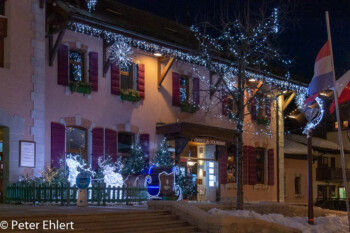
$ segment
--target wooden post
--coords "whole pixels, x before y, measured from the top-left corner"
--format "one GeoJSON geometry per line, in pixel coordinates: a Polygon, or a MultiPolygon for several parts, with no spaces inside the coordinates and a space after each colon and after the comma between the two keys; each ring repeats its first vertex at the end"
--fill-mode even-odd
{"type": "Polygon", "coordinates": [[[307,163],[307,174],[308,174],[307,178],[308,188],[308,223],[311,225],[315,224],[314,223],[313,204],[313,193],[312,167],[312,157],[313,159],[312,152],[312,131],[311,128],[308,132],[307,136],[308,140],[308,144],[307,163]]]}

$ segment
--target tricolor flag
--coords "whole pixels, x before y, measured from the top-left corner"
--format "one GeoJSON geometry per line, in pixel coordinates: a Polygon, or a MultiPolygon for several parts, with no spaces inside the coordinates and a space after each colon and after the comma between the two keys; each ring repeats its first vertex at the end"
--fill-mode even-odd
{"type": "MultiPolygon", "coordinates": [[[[338,104],[341,104],[349,100],[350,100],[350,70],[349,70],[340,78],[336,81],[336,88],[338,95],[338,104]]],[[[334,99],[329,109],[331,114],[332,113],[333,113],[335,109],[335,101],[334,99]]]]}
{"type": "Polygon", "coordinates": [[[308,88],[308,96],[312,96],[316,94],[321,91],[332,88],[333,86],[333,77],[330,52],[329,47],[329,42],[327,41],[321,49],[316,58],[314,68],[314,75],[308,88]]]}

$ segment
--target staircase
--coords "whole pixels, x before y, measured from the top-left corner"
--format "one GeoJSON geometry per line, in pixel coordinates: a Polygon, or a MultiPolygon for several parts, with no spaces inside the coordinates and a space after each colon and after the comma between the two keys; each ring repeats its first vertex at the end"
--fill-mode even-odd
{"type": "MultiPolygon", "coordinates": [[[[36,215],[16,217],[1,217],[1,221],[6,220],[9,224],[9,228],[5,231],[17,233],[25,231],[26,232],[59,232],[104,233],[176,233],[199,232],[199,230],[194,226],[189,225],[185,220],[180,220],[178,216],[174,215],[167,211],[157,210],[132,210],[128,211],[123,211],[107,213],[82,213],[64,214],[36,215]],[[61,223],[67,223],[73,221],[74,223],[74,231],[68,224],[68,230],[54,230],[53,228],[45,230],[43,228],[43,220],[50,220],[55,224],[57,219],[61,223]],[[39,223],[39,230],[21,230],[17,228],[11,229],[11,220],[16,220],[23,223],[28,222],[39,223]]],[[[0,230],[0,232],[5,232],[4,230],[0,230]]]]}

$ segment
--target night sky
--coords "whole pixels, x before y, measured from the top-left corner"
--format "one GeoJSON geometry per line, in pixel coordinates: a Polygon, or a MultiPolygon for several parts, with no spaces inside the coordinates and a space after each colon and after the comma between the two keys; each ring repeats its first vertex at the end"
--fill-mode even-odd
{"type": "MultiPolygon", "coordinates": [[[[300,77],[301,81],[308,83],[313,75],[313,70],[314,62],[318,52],[327,39],[327,31],[325,17],[325,11],[329,10],[335,63],[336,75],[338,79],[346,70],[350,69],[350,0],[299,0],[298,6],[290,16],[293,23],[289,23],[282,25],[284,29],[279,40],[281,48],[285,55],[293,60],[293,66],[291,69],[292,73],[300,77]]],[[[204,17],[214,19],[219,17],[214,12],[220,9],[220,1],[230,2],[232,0],[135,0],[119,0],[120,2],[152,13],[160,16],[168,18],[182,24],[194,24],[199,22],[204,17]]]]}

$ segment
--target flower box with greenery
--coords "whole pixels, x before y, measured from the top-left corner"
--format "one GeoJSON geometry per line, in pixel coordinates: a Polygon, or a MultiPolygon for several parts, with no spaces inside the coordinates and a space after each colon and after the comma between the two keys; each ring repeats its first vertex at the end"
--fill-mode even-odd
{"type": "Polygon", "coordinates": [[[268,119],[263,117],[264,118],[258,118],[257,120],[257,124],[262,125],[268,125],[270,123],[270,119],[269,121],[268,119]]]}
{"type": "Polygon", "coordinates": [[[90,83],[82,82],[74,82],[70,81],[69,84],[69,85],[71,92],[76,92],[84,94],[91,94],[92,89],[90,83]]]}
{"type": "Polygon", "coordinates": [[[140,101],[140,97],[138,91],[132,90],[133,89],[123,90],[122,88],[121,93],[121,99],[124,100],[132,102],[138,102],[140,101]]]}
{"type": "Polygon", "coordinates": [[[198,109],[198,108],[195,103],[191,102],[183,102],[180,104],[180,108],[182,112],[195,113],[198,109]]]}

